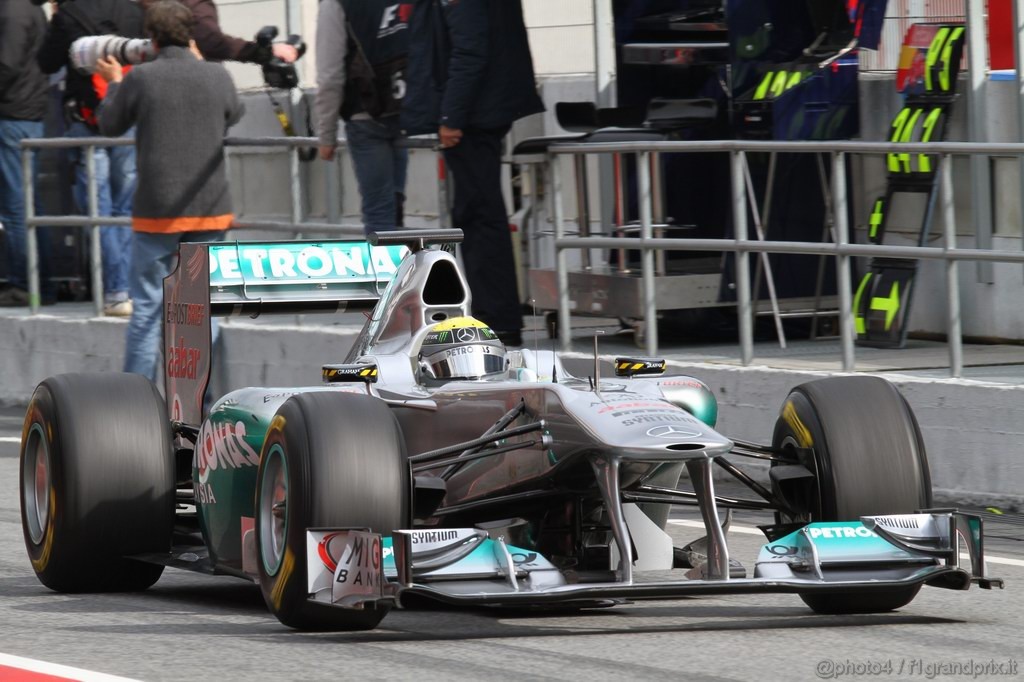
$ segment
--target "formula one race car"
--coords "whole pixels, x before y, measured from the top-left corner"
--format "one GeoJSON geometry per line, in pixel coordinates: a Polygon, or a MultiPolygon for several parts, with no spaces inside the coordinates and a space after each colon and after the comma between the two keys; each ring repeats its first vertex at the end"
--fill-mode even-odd
{"type": "Polygon", "coordinates": [[[713,393],[697,378],[664,376],[665,362],[647,358],[618,358],[614,377],[600,377],[596,354],[592,377],[571,377],[554,352],[505,348],[488,326],[472,318],[467,284],[450,252],[426,247],[460,240],[458,230],[382,232],[363,242],[311,242],[182,244],[178,269],[165,282],[165,401],[150,380],[127,374],[67,374],[43,380],[33,395],[24,424],[20,479],[24,536],[34,570],[44,584],[57,591],[142,590],[155,583],[166,565],[258,581],[270,610],[285,624],[301,629],[370,630],[409,594],[455,604],[506,606],[596,606],[624,600],[681,598],[692,595],[767,592],[797,593],[816,613],[884,612],[909,604],[924,584],[953,589],[1002,586],[985,574],[980,517],[932,508],[927,459],[917,422],[904,398],[885,380],[865,376],[829,378],[797,386],[785,399],[769,446],[732,441],[714,431],[718,408],[713,393]],[[210,361],[210,315],[368,308],[373,310],[344,363],[322,365],[323,385],[298,388],[248,388],[229,392],[202,418],[210,361]],[[729,554],[722,509],[775,510],[751,575],[729,554]],[[706,534],[679,548],[664,530],[671,505],[697,505],[706,534]],[[750,487],[752,500],[716,496],[712,472],[717,466],[750,487]],[[769,463],[770,484],[763,484],[733,463],[743,457],[769,463]]]}

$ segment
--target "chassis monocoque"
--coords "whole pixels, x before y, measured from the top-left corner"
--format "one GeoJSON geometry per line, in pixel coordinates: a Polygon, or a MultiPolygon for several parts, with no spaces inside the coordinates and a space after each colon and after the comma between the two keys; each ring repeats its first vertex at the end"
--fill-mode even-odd
{"type": "Polygon", "coordinates": [[[470,315],[469,290],[452,254],[425,246],[459,240],[458,231],[407,231],[371,236],[372,242],[182,245],[178,269],[165,283],[165,401],[150,380],[127,374],[75,374],[52,377],[39,384],[26,415],[21,452],[22,516],[26,546],[39,580],[57,591],[138,590],[154,584],[166,565],[258,581],[270,610],[285,624],[302,629],[371,629],[409,594],[457,604],[506,606],[609,605],[619,601],[730,593],[785,592],[798,594],[815,612],[840,613],[893,610],[910,602],[924,584],[954,589],[1001,584],[985,575],[980,518],[950,510],[931,510],[931,488],[923,440],[909,405],[890,383],[875,377],[832,377],[797,386],[785,398],[769,445],[732,441],[714,430],[718,410],[713,392],[696,378],[663,375],[663,361],[617,358],[614,376],[592,376],[571,377],[553,351],[510,350],[506,372],[484,380],[423,381],[417,352],[430,325],[470,315]],[[244,388],[220,397],[204,419],[203,403],[210,367],[210,315],[369,307],[373,310],[344,363],[323,365],[323,385],[297,388],[244,388]],[[776,516],[751,573],[730,557],[726,535],[729,509],[773,510],[776,516]],[[697,505],[706,531],[684,547],[675,547],[665,529],[671,505],[697,505]],[[720,467],[750,488],[750,500],[716,495],[713,474],[720,467]],[[768,463],[769,483],[760,482],[735,464],[746,457],[768,463]]]}

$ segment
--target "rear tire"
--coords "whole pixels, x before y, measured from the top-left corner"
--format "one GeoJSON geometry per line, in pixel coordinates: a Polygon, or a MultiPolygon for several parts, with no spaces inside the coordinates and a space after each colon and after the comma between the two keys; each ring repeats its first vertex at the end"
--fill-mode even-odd
{"type": "Polygon", "coordinates": [[[391,608],[387,605],[354,610],[314,603],[308,600],[306,556],[306,529],[316,527],[338,528],[365,527],[386,536],[396,529],[410,527],[410,483],[403,436],[395,416],[385,403],[367,396],[328,392],[316,392],[295,395],[280,407],[265,438],[257,480],[255,537],[261,590],[270,611],[285,625],[302,630],[337,631],[369,630],[375,628],[391,608]]]}
{"type": "MultiPolygon", "coordinates": [[[[775,490],[787,499],[798,501],[801,508],[794,515],[778,514],[779,522],[856,521],[863,515],[902,514],[930,507],[932,503],[930,475],[924,444],[917,421],[907,402],[892,384],[877,377],[855,376],[822,379],[797,386],[787,397],[774,429],[772,447],[785,449],[810,448],[799,455],[800,463],[815,475],[812,483],[801,490],[775,490]]],[[[801,598],[816,612],[833,614],[882,612],[899,608],[912,601],[921,587],[917,585],[883,592],[848,594],[801,594],[801,598]]]]}
{"type": "Polygon", "coordinates": [[[169,552],[174,522],[174,474],[171,433],[162,398],[150,380],[137,375],[108,373],[100,374],[67,374],[45,379],[35,390],[24,423],[19,475],[23,532],[28,553],[37,576],[46,587],[61,592],[133,591],[146,589],[158,580],[164,567],[122,557],[135,554],[169,552]]]}

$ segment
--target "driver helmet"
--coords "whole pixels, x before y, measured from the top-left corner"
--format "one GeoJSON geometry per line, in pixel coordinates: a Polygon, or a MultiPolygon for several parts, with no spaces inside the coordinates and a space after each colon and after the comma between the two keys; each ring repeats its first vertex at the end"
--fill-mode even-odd
{"type": "Polygon", "coordinates": [[[479,379],[489,376],[504,373],[506,369],[506,349],[498,337],[486,324],[472,317],[455,317],[436,323],[428,329],[420,350],[419,361],[425,379],[443,380],[462,379],[479,379]]]}

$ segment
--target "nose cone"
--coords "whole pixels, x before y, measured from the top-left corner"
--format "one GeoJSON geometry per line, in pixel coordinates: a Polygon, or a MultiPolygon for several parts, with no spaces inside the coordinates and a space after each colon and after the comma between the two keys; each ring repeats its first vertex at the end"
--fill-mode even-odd
{"type": "Polygon", "coordinates": [[[625,457],[643,459],[649,458],[671,460],[704,457],[713,457],[726,454],[732,449],[733,443],[710,427],[692,417],[692,421],[667,423],[651,426],[645,429],[641,435],[637,434],[636,442],[630,447],[626,448],[625,457]]]}
{"type": "Polygon", "coordinates": [[[607,421],[604,425],[608,443],[625,458],[665,461],[718,456],[728,453],[733,446],[732,442],[691,414],[679,408],[670,408],[633,415],[629,418],[620,420],[612,429],[607,421]]]}

